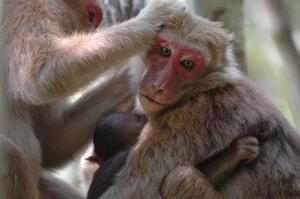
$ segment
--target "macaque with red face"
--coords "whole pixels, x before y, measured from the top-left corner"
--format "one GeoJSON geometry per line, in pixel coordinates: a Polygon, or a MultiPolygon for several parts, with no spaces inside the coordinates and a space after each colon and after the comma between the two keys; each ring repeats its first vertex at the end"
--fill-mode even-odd
{"type": "Polygon", "coordinates": [[[182,99],[184,89],[180,89],[177,87],[183,87],[195,79],[195,76],[204,68],[205,64],[204,56],[200,50],[196,47],[189,46],[178,42],[175,36],[169,35],[161,35],[156,38],[154,48],[148,53],[149,63],[149,68],[147,74],[143,79],[140,90],[139,97],[142,104],[147,104],[143,106],[148,114],[160,112],[160,110],[178,103],[182,99]]]}
{"type": "Polygon", "coordinates": [[[284,118],[279,111],[264,98],[238,70],[232,51],[230,35],[222,29],[221,24],[187,13],[183,16],[173,18],[166,23],[161,33],[157,36],[153,49],[144,57],[148,69],[141,82],[138,99],[149,121],[144,128],[136,144],[130,152],[125,165],[118,174],[114,185],[102,195],[100,199],[121,198],[169,198],[176,199],[189,198],[296,198],[300,197],[300,137],[284,118]],[[226,150],[235,139],[246,136],[252,136],[257,138],[259,143],[259,153],[255,161],[235,168],[230,177],[216,186],[211,182],[205,171],[196,170],[196,165],[207,161],[222,151],[226,150]]]}
{"type": "Polygon", "coordinates": [[[146,8],[137,16],[129,20],[97,32],[95,28],[100,24],[105,12],[97,0],[5,0],[1,2],[1,18],[0,89],[0,192],[1,198],[9,199],[24,198],[28,199],[47,198],[70,198],[74,199],[83,197],[73,189],[49,175],[47,171],[59,168],[69,161],[91,140],[95,126],[101,117],[108,115],[130,94],[131,82],[127,67],[121,70],[115,69],[115,75],[100,85],[86,91],[83,96],[71,105],[67,99],[81,88],[87,86],[108,68],[125,62],[132,56],[151,46],[157,33],[161,28],[161,24],[168,20],[170,14],[175,13],[179,15],[184,12],[184,6],[171,0],[150,1],[146,8]]]}

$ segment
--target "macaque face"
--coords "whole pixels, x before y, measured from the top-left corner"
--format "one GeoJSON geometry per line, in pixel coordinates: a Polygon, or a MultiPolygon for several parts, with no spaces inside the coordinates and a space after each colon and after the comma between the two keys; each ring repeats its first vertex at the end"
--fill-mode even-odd
{"type": "Polygon", "coordinates": [[[83,18],[84,25],[86,29],[95,28],[97,28],[100,24],[103,18],[103,14],[102,9],[101,9],[99,4],[93,0],[86,0],[84,9],[83,18]]]}
{"type": "Polygon", "coordinates": [[[205,67],[205,61],[203,56],[199,50],[190,47],[179,42],[172,38],[165,36],[157,36],[153,48],[149,51],[147,56],[148,60],[149,68],[142,81],[139,93],[139,99],[146,113],[154,113],[162,110],[169,106],[177,103],[183,97],[185,93],[182,87],[187,85],[192,82],[196,78],[198,73],[205,67]]]}

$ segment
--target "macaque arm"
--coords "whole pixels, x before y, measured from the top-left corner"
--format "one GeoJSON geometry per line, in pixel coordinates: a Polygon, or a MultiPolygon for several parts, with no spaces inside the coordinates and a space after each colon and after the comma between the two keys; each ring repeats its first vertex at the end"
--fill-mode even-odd
{"type": "Polygon", "coordinates": [[[74,92],[80,87],[84,86],[90,81],[96,78],[98,74],[110,66],[124,60],[129,57],[138,52],[145,49],[147,45],[149,45],[154,33],[150,28],[146,28],[147,24],[134,19],[132,20],[115,26],[102,32],[91,34],[81,34],[65,37],[54,38],[46,49],[42,49],[43,52],[38,52],[34,65],[22,66],[31,74],[26,76],[23,82],[19,85],[22,96],[25,100],[35,104],[41,104],[51,102],[64,97],[68,96],[74,92]]]}
{"type": "MultiPolygon", "coordinates": [[[[125,60],[131,56],[146,49],[151,44],[156,33],[160,28],[160,24],[164,22],[170,13],[185,9],[173,3],[171,5],[166,2],[155,1],[147,7],[137,17],[123,23],[116,25],[97,33],[82,33],[67,35],[64,31],[60,29],[61,25],[52,20],[44,20],[34,21],[24,13],[24,22],[19,22],[20,18],[12,17],[8,19],[6,29],[12,29],[11,32],[18,32],[8,25],[11,24],[20,24],[19,29],[29,30],[19,35],[7,35],[8,42],[10,46],[18,46],[19,50],[12,48],[7,51],[7,56],[12,56],[20,58],[9,63],[12,71],[16,71],[16,76],[10,78],[10,84],[15,87],[10,90],[16,98],[20,98],[30,104],[46,104],[68,96],[75,92],[79,88],[85,86],[102,72],[110,66],[125,60]],[[24,39],[9,41],[14,37],[19,37],[24,39]]],[[[36,15],[41,18],[41,14],[37,12],[36,15]]]]}
{"type": "Polygon", "coordinates": [[[237,168],[240,162],[240,160],[239,159],[234,157],[235,154],[231,151],[227,150],[223,152],[222,152],[214,157],[203,163],[199,166],[200,171],[204,174],[209,182],[217,188],[218,187],[223,183],[225,179],[229,177],[233,172],[235,168],[237,168]]]}
{"type": "Polygon", "coordinates": [[[130,78],[128,72],[128,65],[120,71],[117,69],[110,70],[98,79],[99,81],[92,85],[83,92],[81,97],[80,97],[68,106],[64,107],[63,115],[64,121],[74,120],[83,121],[85,120],[94,121],[98,123],[100,118],[105,116],[110,113],[124,100],[128,97],[134,95],[133,91],[131,89],[131,85],[130,78]]]}
{"type": "Polygon", "coordinates": [[[47,122],[46,126],[50,126],[51,128],[44,129],[42,124],[40,131],[50,131],[43,134],[40,140],[42,142],[43,152],[43,163],[45,167],[56,167],[58,163],[64,162],[68,160],[86,144],[91,140],[93,133],[98,122],[104,117],[113,111],[116,106],[129,95],[129,85],[127,77],[127,71],[124,70],[116,75],[101,83],[73,103],[69,104],[65,102],[52,104],[51,107],[43,107],[44,110],[48,108],[51,110],[38,111],[44,115],[36,119],[39,120],[43,120],[40,118],[45,118],[43,121],[47,122]]]}
{"type": "Polygon", "coordinates": [[[215,190],[222,190],[225,181],[230,180],[234,171],[241,171],[236,168],[242,163],[249,164],[253,162],[256,158],[258,154],[259,149],[258,144],[258,140],[254,137],[247,137],[239,138],[232,143],[229,147],[222,152],[211,158],[206,161],[199,166],[200,171],[192,166],[187,165],[180,166],[174,169],[167,177],[163,183],[162,190],[162,195],[169,199],[172,195],[176,198],[218,198],[222,195],[215,190]],[[174,187],[178,187],[179,184],[182,190],[177,192],[174,187]]]}
{"type": "Polygon", "coordinates": [[[244,138],[239,138],[232,143],[228,148],[203,163],[198,167],[200,170],[206,177],[211,184],[217,189],[232,175],[237,168],[243,164],[249,164],[256,159],[259,150],[258,141],[255,137],[242,137],[244,138]]]}

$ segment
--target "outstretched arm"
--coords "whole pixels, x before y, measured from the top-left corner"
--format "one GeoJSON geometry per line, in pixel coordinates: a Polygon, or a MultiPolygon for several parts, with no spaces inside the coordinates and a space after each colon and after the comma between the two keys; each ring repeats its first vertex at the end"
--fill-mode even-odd
{"type": "MultiPolygon", "coordinates": [[[[26,60],[13,59],[10,63],[12,70],[16,70],[16,77],[11,78],[11,85],[15,85],[15,88],[11,90],[16,98],[21,98],[28,103],[33,104],[44,104],[55,101],[64,97],[68,96],[78,89],[97,77],[102,72],[110,66],[120,62],[150,46],[155,35],[160,28],[160,24],[167,20],[169,14],[182,9],[175,3],[169,0],[159,1],[155,0],[146,7],[137,17],[123,23],[116,25],[97,33],[85,33],[66,35],[63,29],[52,30],[51,28],[60,26],[57,21],[49,20],[41,20],[33,24],[25,25],[36,27],[31,29],[27,27],[17,27],[23,30],[28,30],[23,36],[24,40],[13,40],[7,42],[15,46],[23,46],[19,48],[23,52],[8,48],[7,52],[10,56],[21,57],[26,57],[26,60]],[[47,31],[47,35],[42,33],[47,31]],[[32,33],[31,31],[37,31],[32,33]]],[[[22,24],[13,17],[7,24],[22,24]]],[[[13,35],[6,35],[9,41],[13,35]]],[[[25,9],[24,17],[26,21],[26,11],[25,9]]],[[[37,11],[36,15],[40,14],[37,11]]]]}

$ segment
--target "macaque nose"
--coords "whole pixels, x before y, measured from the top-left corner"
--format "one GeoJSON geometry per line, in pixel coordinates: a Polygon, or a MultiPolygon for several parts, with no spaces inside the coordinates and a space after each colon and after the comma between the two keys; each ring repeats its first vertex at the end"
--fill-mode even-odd
{"type": "Polygon", "coordinates": [[[153,94],[157,95],[161,95],[164,91],[163,87],[162,89],[161,86],[158,86],[154,84],[152,84],[151,88],[153,92],[153,94]]]}

